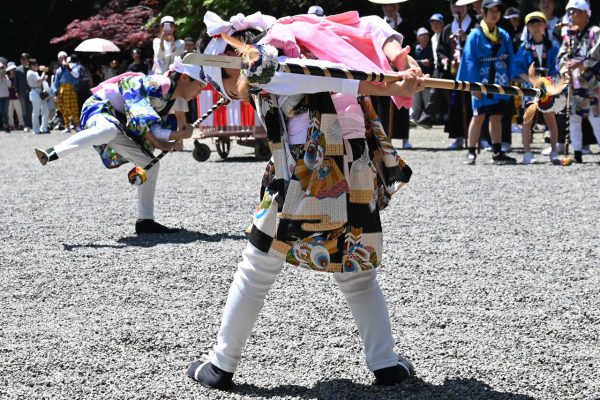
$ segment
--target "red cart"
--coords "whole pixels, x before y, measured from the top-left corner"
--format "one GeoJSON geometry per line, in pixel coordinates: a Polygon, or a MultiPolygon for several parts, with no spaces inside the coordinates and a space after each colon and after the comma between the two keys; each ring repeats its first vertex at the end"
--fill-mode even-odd
{"type": "MultiPolygon", "coordinates": [[[[210,157],[211,150],[207,144],[199,142],[199,139],[211,138],[215,144],[216,151],[223,160],[228,157],[233,139],[239,145],[253,147],[256,158],[260,160],[268,160],[271,155],[267,140],[266,132],[262,126],[255,111],[251,105],[240,101],[236,101],[224,106],[220,107],[202,123],[199,129],[199,135],[194,136],[194,145],[193,158],[200,162],[205,161],[210,157]]],[[[209,85],[197,98],[197,115],[202,115],[212,107],[222,97],[209,85]]]]}

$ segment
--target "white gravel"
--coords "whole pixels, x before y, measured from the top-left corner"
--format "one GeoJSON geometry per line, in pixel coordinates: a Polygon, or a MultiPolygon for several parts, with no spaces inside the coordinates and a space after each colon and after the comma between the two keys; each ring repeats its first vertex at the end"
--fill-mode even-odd
{"type": "Polygon", "coordinates": [[[385,256],[379,279],[388,301],[399,352],[414,362],[419,377],[396,388],[371,387],[373,377],[364,364],[360,340],[345,302],[329,276],[286,268],[270,292],[235,379],[237,386],[230,392],[208,391],[186,377],[186,366],[213,346],[226,295],[245,241],[243,234],[258,200],[258,189],[264,163],[254,161],[249,148],[233,146],[231,161],[221,162],[215,152],[207,163],[196,163],[189,152],[170,155],[163,160],[157,198],[157,221],[187,230],[171,237],[139,238],[134,235],[135,192],[126,181],[128,166],[112,171],[105,170],[92,148],[42,167],[34,156],[33,147],[48,147],[65,137],[60,133],[39,136],[23,133],[0,134],[0,379],[0,399],[165,399],[600,399],[599,191],[600,177],[599,155],[586,156],[584,165],[486,166],[490,154],[482,154],[476,167],[463,165],[464,152],[444,151],[448,141],[440,129],[412,131],[414,151],[402,153],[415,171],[411,184],[384,214],[385,256]]]}

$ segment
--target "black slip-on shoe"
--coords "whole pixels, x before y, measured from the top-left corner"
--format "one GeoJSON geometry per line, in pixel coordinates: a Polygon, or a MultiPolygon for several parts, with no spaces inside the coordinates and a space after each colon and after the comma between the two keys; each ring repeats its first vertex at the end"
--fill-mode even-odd
{"type": "Polygon", "coordinates": [[[227,372],[215,366],[208,361],[198,360],[191,363],[187,371],[188,376],[199,383],[204,387],[213,389],[226,390],[230,388],[233,384],[233,373],[227,372]]]}
{"type": "Polygon", "coordinates": [[[56,160],[59,158],[55,151],[54,152],[54,148],[50,148],[46,150],[38,149],[40,148],[35,148],[35,150],[36,156],[42,165],[46,165],[48,162],[56,160]]]}
{"type": "Polygon", "coordinates": [[[375,379],[374,385],[390,386],[401,383],[411,376],[415,375],[415,370],[413,364],[405,358],[398,356],[398,364],[392,367],[388,367],[373,371],[376,379],[375,379]]]}
{"type": "Polygon", "coordinates": [[[154,221],[149,219],[145,219],[136,221],[135,230],[136,234],[173,234],[181,230],[177,228],[169,228],[154,221]]]}

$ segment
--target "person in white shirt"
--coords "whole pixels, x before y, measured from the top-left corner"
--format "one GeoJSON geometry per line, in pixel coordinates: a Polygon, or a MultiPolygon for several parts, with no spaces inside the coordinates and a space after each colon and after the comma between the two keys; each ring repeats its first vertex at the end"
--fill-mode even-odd
{"type": "Polygon", "coordinates": [[[48,93],[44,91],[44,85],[43,85],[47,78],[47,69],[42,70],[40,76],[37,71],[39,67],[37,60],[33,58],[29,60],[29,69],[26,76],[27,82],[30,88],[29,98],[32,103],[32,122],[34,134],[49,133],[49,128],[48,124],[49,116],[49,112],[48,105],[45,98],[48,97],[48,93]],[[40,117],[41,119],[41,126],[40,123],[40,117]]]}
{"type": "MultiPolygon", "coordinates": [[[[183,57],[185,52],[185,41],[180,39],[175,40],[175,32],[176,28],[173,16],[165,16],[160,20],[161,30],[160,37],[153,40],[154,60],[152,71],[156,74],[162,74],[168,71],[169,67],[174,61],[175,57],[183,57]]],[[[186,120],[185,113],[189,111],[188,103],[184,99],[180,98],[175,101],[171,110],[176,116],[178,125],[180,128],[186,125],[186,120]]]]}

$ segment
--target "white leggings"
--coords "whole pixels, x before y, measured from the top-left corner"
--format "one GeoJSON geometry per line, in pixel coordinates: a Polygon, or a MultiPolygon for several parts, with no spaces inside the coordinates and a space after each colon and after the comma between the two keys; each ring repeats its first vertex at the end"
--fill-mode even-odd
{"type": "MultiPolygon", "coordinates": [[[[226,303],[216,345],[210,355],[210,361],[216,366],[228,372],[235,372],[241,359],[241,353],[251,333],[253,327],[263,306],[267,293],[281,271],[283,266],[283,261],[276,257],[267,255],[249,243],[243,253],[243,261],[239,263],[226,303]]],[[[363,342],[367,366],[372,371],[398,364],[398,356],[393,350],[395,344],[386,302],[376,278],[376,270],[355,273],[334,273],[333,277],[344,295],[352,313],[363,342]]]]}
{"type": "MultiPolygon", "coordinates": [[[[582,136],[583,138],[582,124],[583,118],[576,114],[572,113],[570,116],[570,140],[572,144],[575,151],[581,151],[582,147],[582,136]]],[[[599,145],[600,143],[600,116],[593,116],[591,112],[588,115],[588,119],[593,129],[594,134],[599,145]]]]}
{"type": "MultiPolygon", "coordinates": [[[[101,116],[97,116],[92,122],[95,125],[88,129],[83,130],[71,136],[54,147],[55,152],[61,158],[65,155],[82,148],[88,148],[94,145],[106,144],[113,149],[123,157],[137,166],[145,167],[152,159],[142,151],[139,146],[124,134],[112,123],[101,116]]],[[[148,179],[144,184],[137,186],[137,194],[138,202],[137,207],[138,215],[138,219],[154,219],[154,200],[157,180],[160,167],[160,163],[156,163],[151,169],[147,171],[148,179]]]]}

